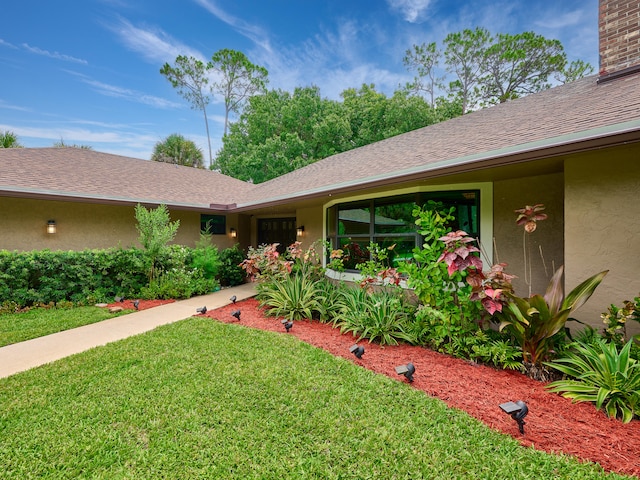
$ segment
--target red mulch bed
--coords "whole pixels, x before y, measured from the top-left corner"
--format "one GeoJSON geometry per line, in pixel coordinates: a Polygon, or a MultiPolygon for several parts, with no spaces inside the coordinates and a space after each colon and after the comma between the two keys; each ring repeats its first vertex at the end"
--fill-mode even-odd
{"type": "MultiPolygon", "coordinates": [[[[404,345],[383,347],[364,341],[365,353],[360,361],[348,349],[356,341],[351,334],[341,335],[339,330],[318,322],[297,321],[289,333],[310,344],[352,361],[357,365],[402,381],[407,381],[395,373],[395,366],[411,362],[417,367],[412,386],[442,400],[451,407],[465,411],[491,428],[512,436],[524,445],[548,452],[569,454],[581,459],[596,462],[608,471],[640,477],[640,421],[634,419],[629,425],[609,418],[590,403],[573,403],[568,399],[545,391],[543,383],[535,381],[518,372],[498,370],[441,354],[422,347],[404,345]],[[520,435],[516,422],[499,408],[499,403],[524,400],[530,409],[526,419],[525,435],[520,435]]],[[[205,316],[229,323],[239,323],[249,327],[286,333],[280,318],[264,316],[256,300],[252,298],[207,312],[205,316]],[[232,311],[241,309],[240,323],[230,315],[232,311]]]]}

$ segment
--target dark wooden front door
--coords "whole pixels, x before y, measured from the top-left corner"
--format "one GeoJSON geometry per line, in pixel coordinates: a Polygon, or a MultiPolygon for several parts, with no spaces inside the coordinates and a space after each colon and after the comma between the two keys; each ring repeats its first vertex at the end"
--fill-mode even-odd
{"type": "Polygon", "coordinates": [[[288,246],[296,241],[296,221],[295,217],[286,217],[282,218],[258,219],[257,226],[258,230],[257,241],[258,245],[277,243],[279,244],[278,251],[284,252],[288,246]]]}

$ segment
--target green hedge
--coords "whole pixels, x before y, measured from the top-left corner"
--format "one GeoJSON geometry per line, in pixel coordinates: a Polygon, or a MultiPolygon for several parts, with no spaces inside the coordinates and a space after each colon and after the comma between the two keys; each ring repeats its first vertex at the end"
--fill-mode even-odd
{"type": "Polygon", "coordinates": [[[65,251],[51,251],[47,250],[23,252],[0,250],[0,304],[11,302],[21,307],[69,301],[80,304],[112,301],[115,296],[134,298],[166,297],[170,293],[180,294],[182,298],[214,291],[220,284],[218,277],[224,277],[227,269],[236,267],[236,265],[226,267],[215,257],[220,265],[217,278],[211,278],[202,268],[198,268],[199,257],[195,249],[174,245],[169,247],[156,260],[157,271],[164,272],[160,279],[167,288],[160,288],[156,285],[149,285],[148,266],[144,250],[133,248],[128,249],[118,248],[103,250],[65,251]]]}

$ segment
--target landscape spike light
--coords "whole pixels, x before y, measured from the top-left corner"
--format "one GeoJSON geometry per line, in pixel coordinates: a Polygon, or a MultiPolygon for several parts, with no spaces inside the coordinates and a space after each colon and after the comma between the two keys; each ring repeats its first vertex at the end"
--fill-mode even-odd
{"type": "Polygon", "coordinates": [[[364,346],[360,346],[356,344],[355,344],[350,347],[350,352],[354,354],[356,358],[361,359],[363,354],[365,353],[365,349],[364,346]]]}
{"type": "Polygon", "coordinates": [[[206,314],[207,310],[207,307],[205,306],[201,307],[196,309],[197,313],[204,314],[202,315],[206,314]]]}
{"type": "Polygon", "coordinates": [[[285,319],[284,318],[281,322],[284,326],[288,333],[293,326],[293,321],[285,319]]]}
{"type": "Polygon", "coordinates": [[[122,296],[116,296],[115,299],[116,302],[123,302],[125,298],[122,296]]]}
{"type": "Polygon", "coordinates": [[[513,420],[517,422],[520,434],[524,435],[524,424],[525,426],[524,418],[528,413],[528,408],[525,402],[521,400],[514,402],[510,401],[499,405],[499,406],[503,411],[511,416],[513,420]]]}
{"type": "Polygon", "coordinates": [[[415,366],[411,363],[410,362],[405,365],[397,366],[395,368],[397,374],[400,375],[404,375],[410,384],[411,383],[413,382],[413,375],[415,372],[415,366]]]}
{"type": "Polygon", "coordinates": [[[236,295],[232,295],[234,296],[230,297],[230,301],[234,304],[236,303],[237,299],[236,295]]]}
{"type": "Polygon", "coordinates": [[[133,305],[135,309],[135,310],[139,310],[139,306],[140,300],[135,300],[133,303],[133,305]]]}
{"type": "Polygon", "coordinates": [[[237,319],[239,322],[240,320],[241,311],[237,310],[231,313],[231,315],[237,319]]]}

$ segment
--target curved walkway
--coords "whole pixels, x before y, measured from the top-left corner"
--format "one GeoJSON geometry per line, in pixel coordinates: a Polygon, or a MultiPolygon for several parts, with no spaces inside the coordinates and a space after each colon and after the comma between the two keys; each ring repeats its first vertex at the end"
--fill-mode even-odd
{"type": "Polygon", "coordinates": [[[159,326],[181,320],[197,314],[196,309],[205,305],[210,311],[230,303],[230,296],[235,295],[239,301],[255,295],[255,285],[249,283],[225,289],[207,295],[195,297],[113,318],[100,322],[64,331],[0,348],[0,378],[2,378],[99,346],[149,331],[159,326]]]}

